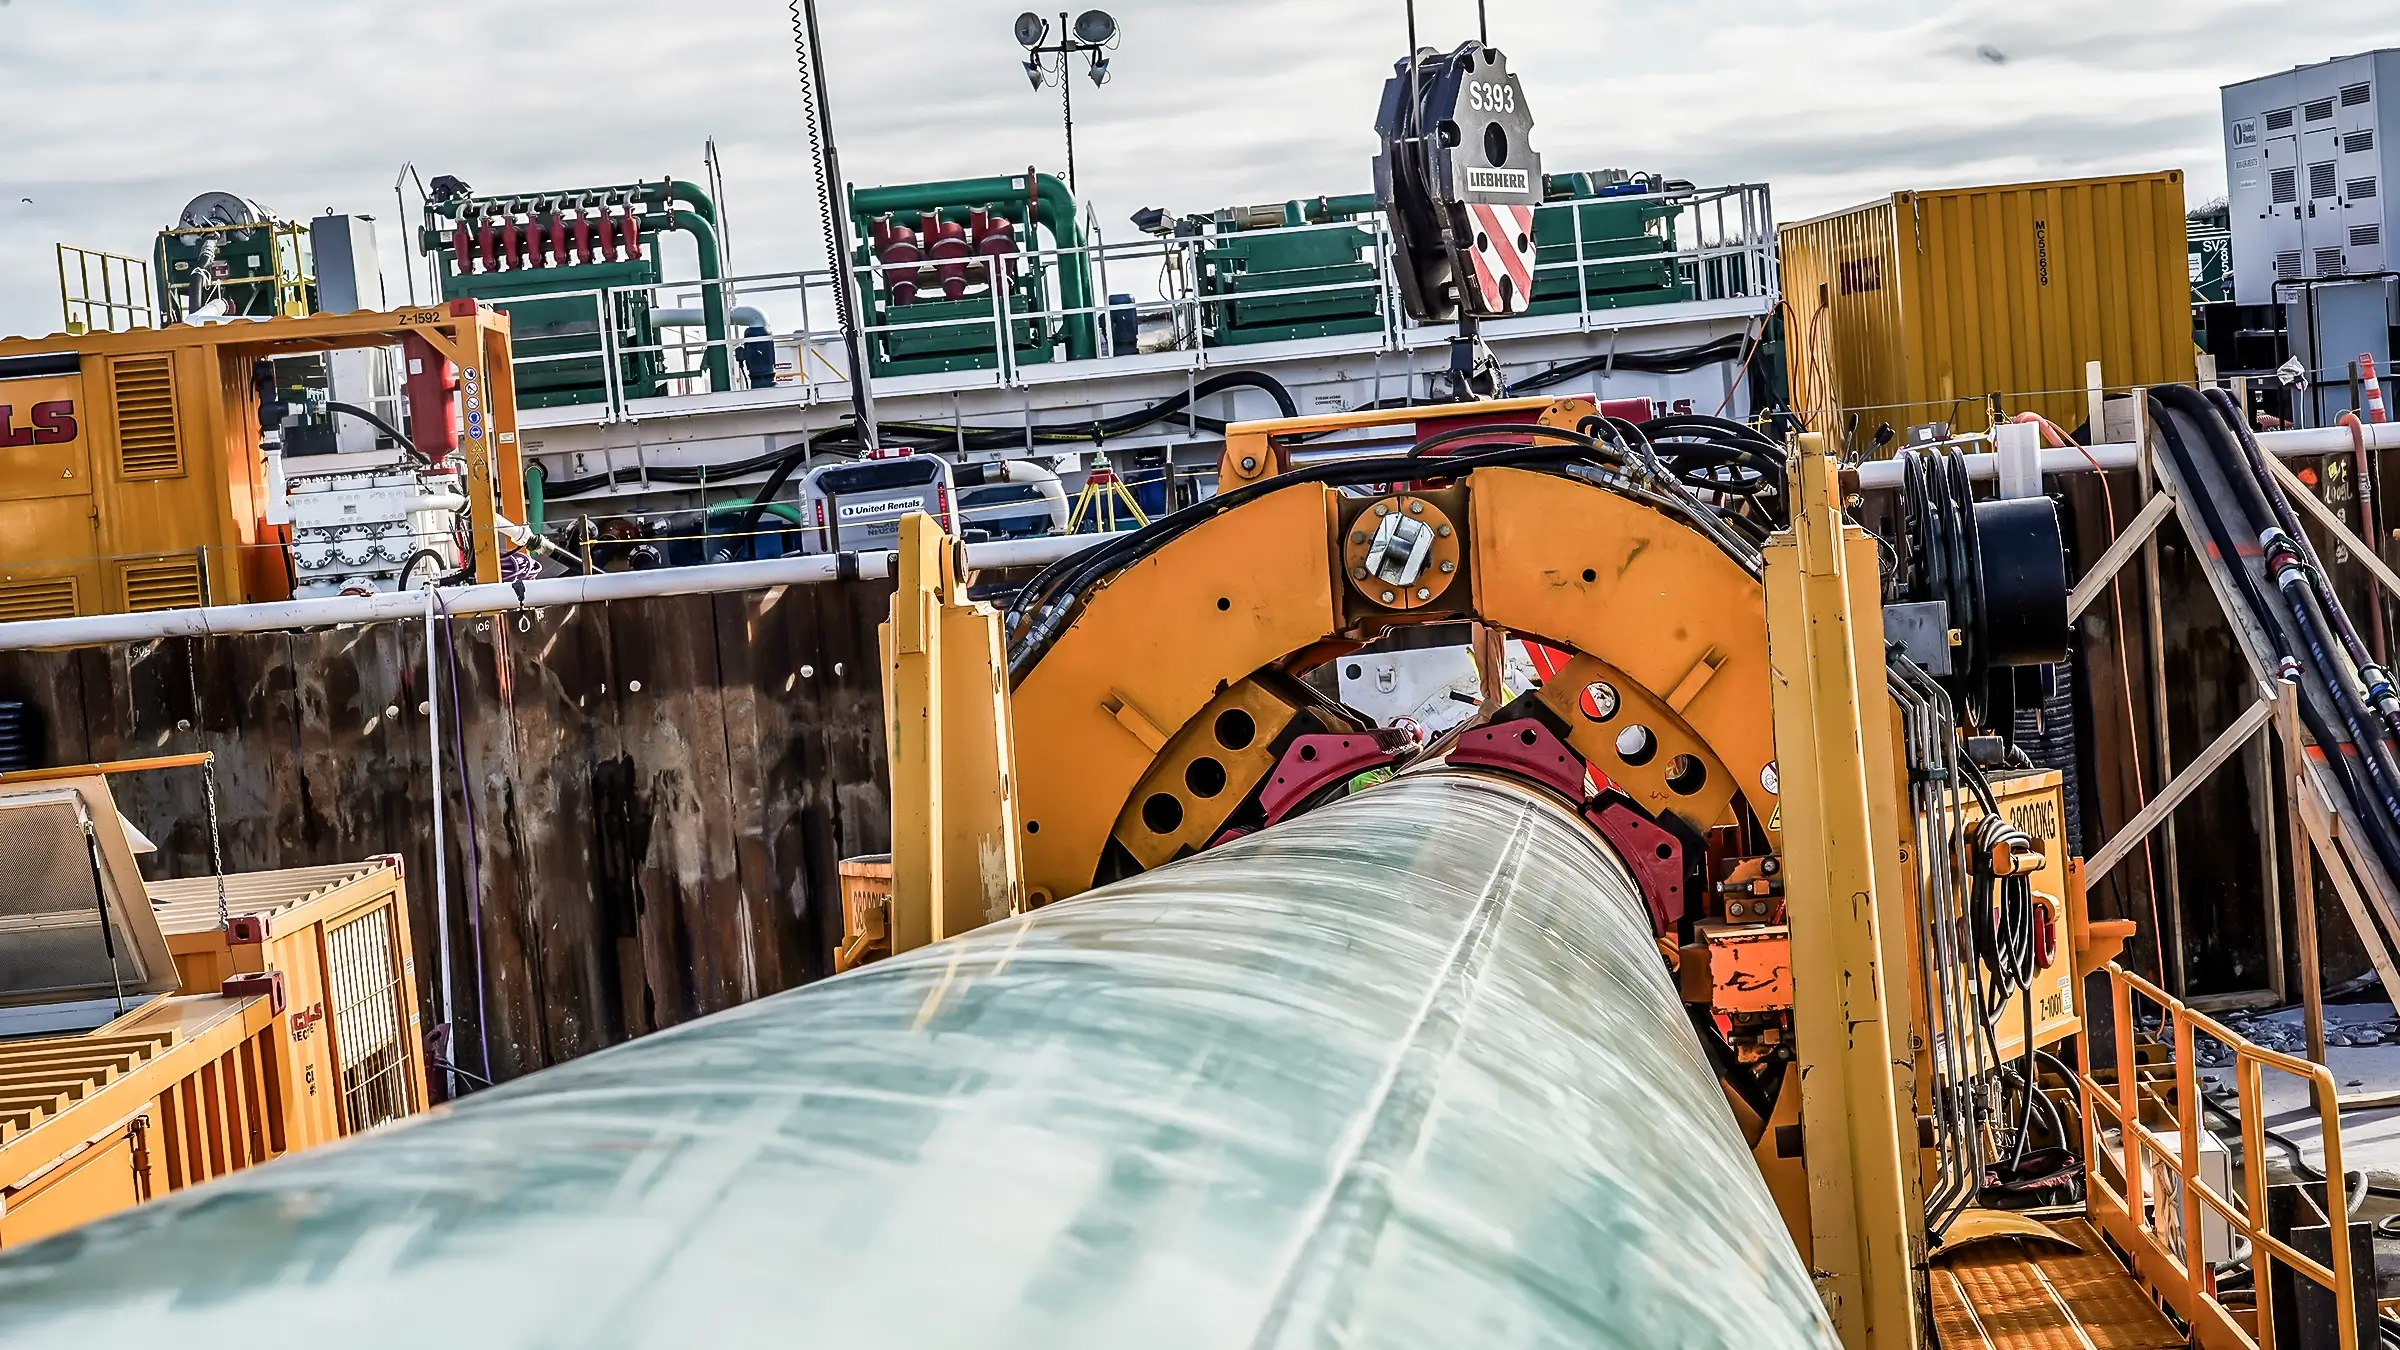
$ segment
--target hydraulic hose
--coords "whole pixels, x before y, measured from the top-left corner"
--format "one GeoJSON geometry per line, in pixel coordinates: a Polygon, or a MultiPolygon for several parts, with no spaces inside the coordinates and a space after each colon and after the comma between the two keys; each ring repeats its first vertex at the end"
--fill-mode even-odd
{"type": "Polygon", "coordinates": [[[2394,735],[2400,738],[2400,689],[2396,689],[2388,671],[2378,664],[2333,590],[2310,538],[2240,411],[2239,404],[2228,390],[2212,387],[2206,391],[2210,403],[2242,449],[2253,474],[2263,486],[2280,527],[2297,548],[2311,582],[2349,654],[2366,699],[2394,735]]]}
{"type": "Polygon", "coordinates": [[[366,408],[340,401],[330,401],[325,405],[328,411],[353,417],[366,423],[383,435],[393,440],[401,449],[421,466],[428,468],[434,467],[430,458],[414,444],[413,440],[380,416],[366,408]]]}

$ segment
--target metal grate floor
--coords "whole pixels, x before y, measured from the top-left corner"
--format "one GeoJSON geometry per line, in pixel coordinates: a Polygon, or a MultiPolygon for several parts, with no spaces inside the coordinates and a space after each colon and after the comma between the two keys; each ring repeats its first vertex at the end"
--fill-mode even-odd
{"type": "Polygon", "coordinates": [[[2060,1234],[2082,1251],[2006,1237],[1983,1242],[1935,1262],[1930,1276],[1935,1325],[1943,1350],[1988,1346],[1993,1350],[2179,1350],[2188,1344],[2125,1269],[2108,1254],[2095,1233],[2081,1220],[2058,1225],[2060,1234]]]}

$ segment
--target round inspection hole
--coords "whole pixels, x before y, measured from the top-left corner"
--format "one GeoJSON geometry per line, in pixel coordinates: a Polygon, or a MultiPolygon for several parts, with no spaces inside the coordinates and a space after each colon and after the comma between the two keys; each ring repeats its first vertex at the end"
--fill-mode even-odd
{"type": "Polygon", "coordinates": [[[1194,760],[1187,768],[1185,775],[1186,786],[1195,796],[1204,799],[1212,799],[1225,789],[1228,779],[1227,771],[1221,761],[1205,756],[1194,760]]]}
{"type": "Polygon", "coordinates": [[[1145,826],[1154,834],[1163,836],[1174,833],[1183,823],[1184,813],[1181,802],[1171,794],[1162,792],[1151,795],[1143,804],[1142,815],[1145,826]]]}
{"type": "Polygon", "coordinates": [[[1698,792],[1706,785],[1707,773],[1705,765],[1698,757],[1690,754],[1683,754],[1675,757],[1670,766],[1666,779],[1667,786],[1675,793],[1688,796],[1698,792]]]}
{"type": "Polygon", "coordinates": [[[1229,611],[1231,607],[1231,603],[1229,597],[1219,597],[1216,602],[1216,606],[1219,611],[1229,611]]]}
{"type": "Polygon", "coordinates": [[[1484,136],[1484,150],[1488,163],[1492,166],[1497,167],[1505,164],[1509,156],[1509,138],[1505,127],[1496,122],[1487,124],[1484,136]]]}
{"type": "Polygon", "coordinates": [[[1025,831],[1029,834],[1038,834],[1040,827],[1039,821],[1029,820],[1025,824],[1025,831]]]}
{"type": "Polygon", "coordinates": [[[1586,583],[1592,583],[1596,581],[1597,576],[1596,569],[1586,568],[1581,573],[1582,580],[1586,583]]]}
{"type": "Polygon", "coordinates": [[[1318,757],[1318,747],[1312,744],[1301,746],[1298,758],[1304,762],[1312,762],[1318,757]]]}
{"type": "Polygon", "coordinates": [[[1593,681],[1586,686],[1579,696],[1579,709],[1587,720],[1604,723],[1612,719],[1619,708],[1619,696],[1615,688],[1605,681],[1593,681]]]}
{"type": "Polygon", "coordinates": [[[1362,664],[1353,662],[1348,664],[1345,669],[1346,678],[1355,681],[1363,678],[1364,673],[1362,664]]]}
{"type": "Polygon", "coordinates": [[[1535,729],[1528,727],[1519,733],[1520,742],[1524,745],[1530,747],[1536,745],[1539,739],[1539,734],[1535,729]]]}
{"type": "Polygon", "coordinates": [[[1236,751],[1244,749],[1254,741],[1257,730],[1255,721],[1246,710],[1235,708],[1221,713],[1215,721],[1213,729],[1215,738],[1222,748],[1236,751]]]}
{"type": "Polygon", "coordinates": [[[1662,860],[1669,860],[1674,856],[1675,850],[1674,845],[1667,843],[1663,843],[1656,846],[1656,856],[1662,860]]]}
{"type": "Polygon", "coordinates": [[[1645,726],[1635,724],[1625,728],[1616,736],[1615,747],[1619,758],[1626,764],[1637,767],[1648,764],[1657,754],[1658,746],[1655,734],[1645,726]]]}

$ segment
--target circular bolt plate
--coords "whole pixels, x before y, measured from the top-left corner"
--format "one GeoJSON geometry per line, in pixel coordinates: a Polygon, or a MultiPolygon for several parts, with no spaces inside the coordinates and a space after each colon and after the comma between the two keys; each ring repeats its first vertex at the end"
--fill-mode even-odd
{"type": "Polygon", "coordinates": [[[1410,494],[1399,494],[1377,500],[1355,519],[1343,535],[1343,567],[1354,590],[1370,602],[1404,612],[1424,607],[1440,599],[1457,577],[1461,556],[1459,533],[1438,503],[1410,494]],[[1418,575],[1402,585],[1367,571],[1376,530],[1387,516],[1397,513],[1409,520],[1434,527],[1435,534],[1418,575]]]}

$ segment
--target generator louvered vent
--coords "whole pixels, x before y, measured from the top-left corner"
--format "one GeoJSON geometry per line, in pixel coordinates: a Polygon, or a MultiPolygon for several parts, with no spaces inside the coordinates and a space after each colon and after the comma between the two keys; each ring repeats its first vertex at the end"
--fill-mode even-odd
{"type": "Polygon", "coordinates": [[[2276,273],[2279,280],[2297,280],[2303,277],[2303,255],[2297,250],[2278,253],[2275,260],[2276,273]]]}
{"type": "Polygon", "coordinates": [[[2333,99],[2323,99],[2310,102],[2304,105],[2304,120],[2309,122],[2329,120],[2333,117],[2334,103],[2333,99]]]}
{"type": "Polygon", "coordinates": [[[2362,153],[2371,152],[2374,148],[2374,132],[2370,129],[2347,133],[2342,138],[2342,148],[2345,153],[2362,153]]]}
{"type": "Polygon", "coordinates": [[[2297,200],[2297,182],[2296,169],[2282,168],[2271,171],[2270,178],[2271,203],[2277,205],[2295,204],[2297,200]]]}
{"type": "Polygon", "coordinates": [[[155,479],[181,476],[185,470],[179,431],[171,357],[162,356],[123,359],[114,363],[112,370],[119,441],[119,471],[126,479],[155,479]]]}
{"type": "Polygon", "coordinates": [[[75,617],[78,612],[76,579],[70,577],[53,577],[16,582],[0,581],[0,622],[10,622],[75,617]]]}
{"type": "Polygon", "coordinates": [[[2264,116],[2266,128],[2271,131],[2291,129],[2294,125],[2295,111],[2292,107],[2268,111],[2264,116]]]}
{"type": "Polygon", "coordinates": [[[2350,180],[2347,186],[2349,198],[2354,201],[2372,200],[2378,197],[2378,180],[2371,177],[2350,180]]]}
{"type": "Polygon", "coordinates": [[[2341,104],[2346,107],[2366,105],[2371,99],[2370,85],[2365,82],[2342,87],[2339,94],[2341,104]]]}
{"type": "Polygon", "coordinates": [[[2310,196],[2315,199],[2333,198],[2337,192],[2337,177],[2336,166],[2330,162],[2309,165],[2310,185],[2310,196]]]}
{"type": "Polygon", "coordinates": [[[2369,224],[2350,227],[2349,242],[2355,248],[2378,247],[2380,243],[2380,224],[2369,224]]]}
{"type": "Polygon", "coordinates": [[[198,607],[203,603],[203,588],[198,559],[194,557],[173,557],[127,563],[121,568],[127,610],[139,612],[198,607]]]}
{"type": "Polygon", "coordinates": [[[2343,250],[2339,248],[2320,248],[2315,251],[2315,264],[2316,274],[2320,277],[2338,277],[2345,273],[2344,257],[2343,250]]]}

